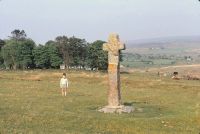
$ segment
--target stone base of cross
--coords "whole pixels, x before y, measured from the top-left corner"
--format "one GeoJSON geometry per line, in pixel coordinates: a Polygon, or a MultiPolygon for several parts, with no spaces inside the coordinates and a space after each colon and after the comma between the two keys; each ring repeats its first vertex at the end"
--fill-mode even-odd
{"type": "Polygon", "coordinates": [[[103,50],[108,52],[108,79],[109,83],[108,96],[108,105],[98,111],[108,113],[120,113],[124,112],[129,113],[135,110],[134,109],[134,108],[130,106],[127,106],[121,105],[121,99],[120,80],[120,61],[119,63],[120,50],[124,50],[125,49],[125,45],[124,44],[120,42],[119,37],[117,34],[110,34],[108,41],[108,43],[105,43],[103,46],[103,50]]]}

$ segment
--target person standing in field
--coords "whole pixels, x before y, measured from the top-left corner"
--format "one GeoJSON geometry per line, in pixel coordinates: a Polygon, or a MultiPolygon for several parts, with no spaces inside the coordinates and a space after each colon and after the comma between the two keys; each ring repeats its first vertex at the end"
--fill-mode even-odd
{"type": "Polygon", "coordinates": [[[68,83],[68,79],[66,77],[66,73],[63,73],[63,75],[61,79],[60,80],[60,87],[62,91],[62,96],[66,96],[67,95],[68,83]]]}

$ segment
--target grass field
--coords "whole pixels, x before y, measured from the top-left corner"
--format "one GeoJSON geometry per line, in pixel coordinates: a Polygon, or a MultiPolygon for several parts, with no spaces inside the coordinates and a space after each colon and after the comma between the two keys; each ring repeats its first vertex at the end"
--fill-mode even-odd
{"type": "Polygon", "coordinates": [[[57,134],[61,133],[72,134],[200,134],[200,81],[175,81],[168,78],[163,78],[161,79],[156,76],[149,73],[142,73],[122,74],[121,78],[123,104],[132,105],[137,109],[134,113],[128,114],[105,114],[97,112],[97,109],[106,105],[107,101],[106,97],[107,81],[106,73],[78,72],[67,72],[70,83],[69,93],[66,97],[62,97],[59,88],[59,79],[63,72],[57,71],[19,71],[15,72],[11,71],[0,71],[0,134],[13,134],[17,133],[28,134],[34,134],[53,133],[57,134]]]}

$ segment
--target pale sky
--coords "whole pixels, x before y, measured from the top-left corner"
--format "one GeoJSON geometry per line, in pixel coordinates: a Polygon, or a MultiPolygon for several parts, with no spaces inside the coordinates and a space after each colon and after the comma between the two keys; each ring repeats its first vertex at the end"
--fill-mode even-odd
{"type": "Polygon", "coordinates": [[[200,2],[197,0],[0,0],[0,38],[3,39],[7,38],[13,29],[24,29],[30,39],[31,38],[38,43],[44,43],[49,40],[53,40],[56,36],[63,35],[71,36],[75,35],[76,37],[83,38],[90,42],[98,39],[107,40],[108,34],[114,32],[118,33],[122,41],[127,41],[139,39],[152,38],[171,36],[187,36],[200,35],[200,2]]]}

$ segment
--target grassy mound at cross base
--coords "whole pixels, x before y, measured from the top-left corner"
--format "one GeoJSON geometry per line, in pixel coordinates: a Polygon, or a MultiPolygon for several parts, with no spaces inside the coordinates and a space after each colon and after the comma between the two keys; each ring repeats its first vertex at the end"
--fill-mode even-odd
{"type": "Polygon", "coordinates": [[[122,85],[122,94],[123,102],[127,105],[132,105],[136,107],[136,112],[129,114],[105,114],[97,112],[98,108],[106,105],[107,101],[106,98],[107,78],[105,73],[77,72],[68,72],[68,76],[70,83],[69,93],[66,97],[62,97],[59,88],[59,79],[63,72],[55,71],[30,71],[6,72],[2,71],[0,74],[0,134],[15,133],[48,133],[87,134],[148,134],[196,134],[200,133],[200,81],[174,81],[167,78],[161,79],[151,74],[145,73],[121,74],[122,85]]]}

